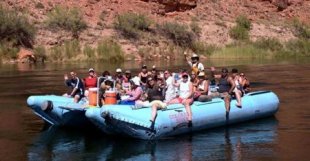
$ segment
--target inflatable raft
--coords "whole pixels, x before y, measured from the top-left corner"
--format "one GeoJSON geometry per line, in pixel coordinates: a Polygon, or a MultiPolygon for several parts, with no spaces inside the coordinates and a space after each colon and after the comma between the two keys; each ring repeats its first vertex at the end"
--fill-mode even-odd
{"type": "Polygon", "coordinates": [[[85,110],[88,109],[84,107],[85,101],[80,101],[80,103],[73,103],[73,98],[63,97],[64,96],[49,95],[45,95],[43,96],[31,96],[27,99],[27,103],[30,108],[34,111],[34,113],[40,117],[48,123],[52,125],[58,126],[79,127],[77,128],[93,127],[93,125],[85,116],[85,110]]]}
{"type": "Polygon", "coordinates": [[[149,120],[151,113],[151,108],[143,108],[137,109],[131,105],[106,105],[101,108],[90,108],[86,110],[86,116],[105,133],[112,134],[120,134],[135,138],[148,140],[157,139],[164,137],[177,135],[191,132],[206,129],[247,121],[270,116],[274,115],[278,111],[279,103],[278,97],[272,91],[259,91],[255,92],[249,93],[242,97],[242,109],[235,106],[237,100],[231,100],[231,109],[228,115],[226,113],[224,102],[221,98],[216,98],[209,102],[194,102],[191,107],[192,111],[192,127],[187,127],[187,115],[184,106],[180,104],[169,105],[165,110],[160,110],[158,111],[154,129],[150,129],[151,123],[149,120]]]}

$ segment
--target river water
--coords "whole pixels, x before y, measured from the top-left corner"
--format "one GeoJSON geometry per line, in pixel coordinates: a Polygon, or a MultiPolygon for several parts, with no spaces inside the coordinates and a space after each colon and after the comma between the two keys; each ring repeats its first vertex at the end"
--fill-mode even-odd
{"type": "MultiPolygon", "coordinates": [[[[279,96],[281,104],[278,113],[273,117],[249,122],[231,126],[227,128],[219,128],[202,131],[197,133],[167,138],[152,142],[130,139],[106,136],[95,130],[90,131],[47,127],[42,120],[33,114],[26,104],[27,97],[31,95],[52,94],[61,94],[67,90],[63,84],[63,74],[75,69],[81,77],[86,76],[89,66],[97,69],[114,71],[118,65],[92,63],[60,64],[12,64],[0,65],[0,161],[21,161],[25,160],[38,161],[53,160],[57,161],[102,160],[208,160],[247,160],[268,161],[272,160],[303,161],[310,160],[310,98],[310,59],[276,60],[238,59],[236,60],[214,60],[203,62],[208,66],[214,66],[218,67],[227,66],[230,70],[233,66],[245,73],[252,83],[253,90],[272,90],[279,96]]],[[[179,69],[184,68],[184,62],[159,62],[155,64],[162,68],[179,69]]],[[[142,65],[137,62],[128,62],[118,66],[136,71],[142,65]]],[[[149,66],[154,64],[148,62],[149,66]]]]}

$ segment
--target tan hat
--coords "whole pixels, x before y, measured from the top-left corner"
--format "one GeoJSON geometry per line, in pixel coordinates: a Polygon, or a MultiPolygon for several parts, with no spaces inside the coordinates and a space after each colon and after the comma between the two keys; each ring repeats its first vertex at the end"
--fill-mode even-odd
{"type": "Polygon", "coordinates": [[[197,54],[193,53],[192,58],[198,58],[199,56],[197,54]]]}
{"type": "Polygon", "coordinates": [[[205,73],[203,72],[199,72],[198,77],[205,77],[205,73]]]}

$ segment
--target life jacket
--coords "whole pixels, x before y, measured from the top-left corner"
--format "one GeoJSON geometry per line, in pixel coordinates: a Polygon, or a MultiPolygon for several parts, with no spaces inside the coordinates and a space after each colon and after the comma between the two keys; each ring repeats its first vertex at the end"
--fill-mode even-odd
{"type": "Polygon", "coordinates": [[[97,77],[87,77],[84,79],[85,87],[86,89],[93,88],[97,86],[97,77]]]}

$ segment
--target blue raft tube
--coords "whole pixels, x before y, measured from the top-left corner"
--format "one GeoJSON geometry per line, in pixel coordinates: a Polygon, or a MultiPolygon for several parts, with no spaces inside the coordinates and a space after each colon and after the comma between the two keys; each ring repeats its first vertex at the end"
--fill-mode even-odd
{"type": "Polygon", "coordinates": [[[216,127],[262,118],[274,115],[278,110],[279,106],[279,100],[275,93],[268,91],[259,91],[253,92],[247,94],[242,97],[242,108],[239,108],[235,105],[237,100],[232,100],[229,115],[226,115],[225,104],[223,100],[219,98],[215,98],[208,102],[195,102],[191,105],[192,113],[192,127],[188,127],[187,115],[184,106],[181,104],[177,104],[169,105],[166,109],[158,111],[154,129],[151,129],[151,122],[149,121],[151,113],[151,108],[141,108],[137,109],[131,105],[105,105],[101,108],[90,108],[86,110],[86,115],[99,129],[108,134],[119,134],[135,138],[147,140],[159,139],[163,137],[173,136],[216,127]]]}
{"type": "MultiPolygon", "coordinates": [[[[95,104],[90,105],[87,99],[83,98],[79,103],[74,103],[74,99],[62,96],[50,95],[41,95],[37,96],[32,96],[28,97],[27,102],[28,106],[34,111],[34,113],[40,117],[48,123],[55,126],[62,126],[82,128],[89,127],[95,127],[85,115],[85,111],[89,108],[99,107],[98,105],[99,95],[95,96],[97,97],[95,104]]],[[[98,77],[98,82],[97,86],[99,87],[99,83],[103,77],[98,77]]],[[[98,87],[95,92],[98,93],[98,87]]]]}

